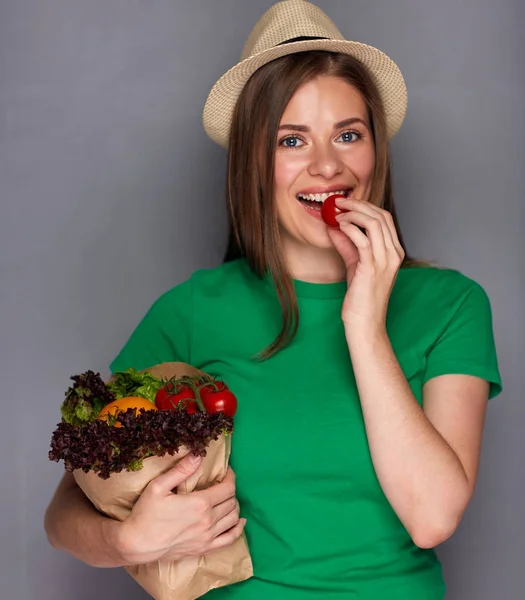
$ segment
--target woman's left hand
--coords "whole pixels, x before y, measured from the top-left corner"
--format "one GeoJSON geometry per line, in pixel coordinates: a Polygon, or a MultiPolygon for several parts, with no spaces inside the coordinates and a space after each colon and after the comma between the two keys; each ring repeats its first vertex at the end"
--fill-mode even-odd
{"type": "Polygon", "coordinates": [[[340,230],[328,228],[332,242],[344,261],[347,271],[348,290],[345,297],[342,310],[342,319],[346,327],[362,326],[376,328],[385,328],[389,298],[405,253],[399,241],[392,216],[389,212],[379,208],[365,201],[354,199],[339,199],[336,204],[342,209],[349,211],[340,214],[336,217],[340,225],[340,230]],[[366,236],[359,228],[366,229],[366,236]]]}

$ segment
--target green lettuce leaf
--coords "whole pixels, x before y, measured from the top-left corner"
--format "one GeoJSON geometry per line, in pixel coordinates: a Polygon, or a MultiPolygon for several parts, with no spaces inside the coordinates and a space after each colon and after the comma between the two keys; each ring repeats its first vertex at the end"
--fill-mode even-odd
{"type": "Polygon", "coordinates": [[[115,396],[118,399],[129,396],[136,396],[144,398],[154,403],[157,392],[166,382],[147,373],[141,373],[132,368],[130,368],[125,371],[115,373],[114,380],[108,383],[107,387],[115,396]]]}
{"type": "Polygon", "coordinates": [[[75,382],[67,391],[63,402],[60,408],[63,422],[78,426],[96,420],[100,412],[104,406],[115,399],[113,395],[106,387],[99,374],[92,371],[87,371],[84,373],[70,377],[75,382]]]}

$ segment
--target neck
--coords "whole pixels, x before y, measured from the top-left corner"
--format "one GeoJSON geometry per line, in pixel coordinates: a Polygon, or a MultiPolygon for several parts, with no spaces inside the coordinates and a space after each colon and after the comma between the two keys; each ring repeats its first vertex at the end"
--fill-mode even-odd
{"type": "Polygon", "coordinates": [[[291,276],[295,279],[312,283],[332,283],[346,280],[347,274],[345,266],[341,257],[334,248],[325,248],[327,249],[316,248],[306,244],[300,246],[293,244],[285,244],[284,251],[287,267],[291,276]]]}

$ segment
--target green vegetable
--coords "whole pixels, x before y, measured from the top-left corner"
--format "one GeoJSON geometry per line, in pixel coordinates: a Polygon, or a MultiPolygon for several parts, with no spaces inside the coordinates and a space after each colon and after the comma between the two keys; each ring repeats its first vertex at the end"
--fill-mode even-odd
{"type": "Polygon", "coordinates": [[[124,397],[131,396],[136,396],[144,398],[154,403],[157,392],[166,382],[147,373],[141,373],[132,368],[130,368],[125,371],[115,373],[115,379],[107,384],[108,390],[114,394],[117,400],[124,397]]]}
{"type": "Polygon", "coordinates": [[[87,371],[80,375],[71,376],[70,379],[74,380],[74,385],[67,390],[65,399],[60,407],[63,422],[76,426],[95,421],[104,406],[115,399],[113,394],[109,391],[98,373],[91,371],[87,371]]]}

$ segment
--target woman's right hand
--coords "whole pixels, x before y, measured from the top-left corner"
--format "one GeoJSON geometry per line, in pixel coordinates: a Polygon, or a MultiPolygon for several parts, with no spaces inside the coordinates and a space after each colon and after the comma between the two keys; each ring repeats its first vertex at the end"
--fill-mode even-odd
{"type": "Polygon", "coordinates": [[[117,543],[123,558],[129,564],[143,564],[163,559],[177,560],[186,556],[199,555],[229,545],[242,535],[246,519],[239,519],[239,505],[235,495],[235,476],[230,467],[223,481],[205,490],[192,492],[188,494],[175,494],[171,491],[198,470],[202,459],[189,454],[170,470],[151,481],[146,487],[127,519],[123,521],[119,529],[117,543]]]}

